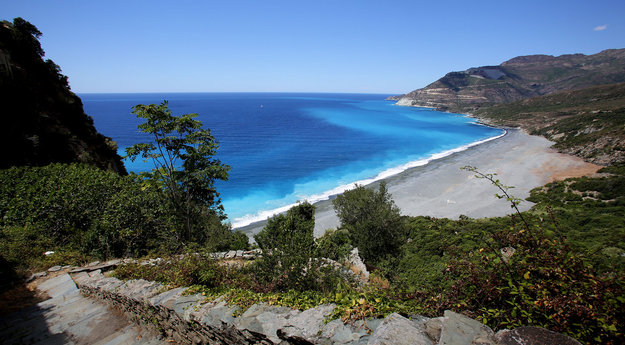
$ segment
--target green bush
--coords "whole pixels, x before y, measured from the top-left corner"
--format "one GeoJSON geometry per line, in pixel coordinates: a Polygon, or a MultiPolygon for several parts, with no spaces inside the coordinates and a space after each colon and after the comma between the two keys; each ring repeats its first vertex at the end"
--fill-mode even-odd
{"type": "Polygon", "coordinates": [[[257,271],[257,276],[267,284],[274,285],[276,289],[281,290],[293,289],[302,291],[310,289],[316,286],[317,276],[317,261],[313,260],[315,245],[313,234],[314,226],[314,213],[315,207],[309,203],[305,202],[293,207],[284,214],[276,215],[268,220],[267,224],[263,230],[254,236],[257,244],[263,252],[263,257],[255,263],[257,271]]]}
{"type": "Polygon", "coordinates": [[[316,256],[322,258],[326,258],[338,261],[344,260],[349,255],[353,248],[349,232],[344,229],[328,229],[324,234],[324,235],[316,239],[316,256]]]}
{"type": "Polygon", "coordinates": [[[352,244],[359,249],[359,253],[368,264],[375,264],[388,255],[398,254],[401,244],[405,241],[406,229],[398,207],[393,202],[384,182],[381,182],[378,191],[359,186],[336,197],[333,201],[334,208],[341,222],[341,227],[348,230],[351,236],[352,244]]]}

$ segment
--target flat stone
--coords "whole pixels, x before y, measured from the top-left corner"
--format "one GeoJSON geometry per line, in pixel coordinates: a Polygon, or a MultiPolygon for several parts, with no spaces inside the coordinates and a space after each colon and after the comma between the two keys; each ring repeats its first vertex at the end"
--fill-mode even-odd
{"type": "Polygon", "coordinates": [[[206,325],[213,327],[221,327],[225,325],[232,325],[235,320],[233,314],[241,309],[237,306],[228,306],[225,301],[221,301],[214,305],[204,312],[201,318],[200,322],[206,325]]]}
{"type": "Polygon", "coordinates": [[[241,250],[237,250],[236,253],[236,257],[242,257],[243,255],[243,251],[241,250]]]}
{"type": "Polygon", "coordinates": [[[50,267],[48,270],[50,272],[56,272],[61,270],[62,268],[62,267],[57,265],[57,266],[50,267]]]}
{"type": "Polygon", "coordinates": [[[542,328],[529,326],[530,327],[522,327],[511,330],[503,330],[498,332],[495,336],[498,345],[549,345],[553,344],[564,345],[581,345],[581,343],[571,337],[542,328]]]}
{"type": "Polygon", "coordinates": [[[46,276],[47,276],[47,272],[38,272],[29,276],[26,280],[27,283],[39,278],[46,276]]]}
{"type": "Polygon", "coordinates": [[[434,342],[438,342],[440,339],[441,332],[444,318],[443,317],[439,317],[437,318],[432,318],[425,322],[425,330],[428,335],[434,342]]]}
{"type": "Polygon", "coordinates": [[[457,313],[447,310],[444,314],[439,345],[495,345],[494,332],[488,327],[478,321],[457,313]]]}
{"type": "Polygon", "coordinates": [[[333,312],[336,307],[334,304],[325,304],[297,313],[289,318],[287,324],[277,332],[280,338],[286,340],[301,340],[303,339],[309,342],[315,342],[324,325],[324,320],[333,312]]]}
{"type": "Polygon", "coordinates": [[[38,285],[38,289],[44,291],[52,298],[62,297],[79,291],[74,282],[69,275],[70,274],[65,273],[53,278],[51,278],[42,283],[38,285]]]}
{"type": "Polygon", "coordinates": [[[127,281],[124,285],[120,286],[118,293],[138,301],[148,299],[156,295],[160,292],[163,287],[160,283],[148,281],[141,279],[137,280],[131,280],[127,281]]]}
{"type": "Polygon", "coordinates": [[[278,330],[284,327],[287,323],[287,319],[292,315],[298,312],[286,307],[279,307],[268,305],[263,303],[253,305],[244,313],[234,321],[234,326],[241,330],[248,330],[257,333],[262,334],[275,343],[280,343],[281,339],[278,335],[278,330]]]}
{"type": "Polygon", "coordinates": [[[148,299],[149,303],[155,306],[162,306],[167,308],[172,305],[175,300],[188,288],[184,287],[180,287],[178,288],[172,289],[165,292],[159,294],[148,299]]]}
{"type": "Polygon", "coordinates": [[[204,300],[204,296],[200,294],[195,294],[193,295],[181,296],[174,301],[171,308],[180,315],[181,319],[189,320],[188,316],[190,311],[189,309],[196,305],[200,302],[204,300]]]}
{"type": "Polygon", "coordinates": [[[422,323],[414,322],[396,313],[394,313],[386,317],[382,323],[377,327],[377,329],[368,340],[368,345],[391,345],[395,344],[400,345],[408,345],[412,344],[417,345],[434,345],[433,341],[429,338],[425,332],[425,328],[422,323]]]}

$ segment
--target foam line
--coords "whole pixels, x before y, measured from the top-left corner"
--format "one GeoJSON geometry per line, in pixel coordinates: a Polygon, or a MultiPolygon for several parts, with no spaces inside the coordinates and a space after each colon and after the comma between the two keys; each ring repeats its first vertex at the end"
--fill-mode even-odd
{"type": "MultiPolygon", "coordinates": [[[[434,154],[425,159],[415,160],[399,166],[391,168],[381,172],[373,178],[365,179],[339,186],[328,191],[302,198],[313,204],[320,201],[327,200],[332,196],[340,194],[355,187],[355,185],[367,185],[385,179],[403,172],[409,169],[426,165],[432,161],[446,157],[455,153],[464,151],[471,147],[501,138],[508,133],[504,128],[504,133],[499,135],[482,140],[473,142],[459,147],[434,154]]],[[[232,225],[234,229],[244,227],[256,222],[266,220],[268,217],[285,212],[298,203],[294,203],[285,206],[269,210],[264,210],[252,215],[247,215],[237,218],[232,221],[232,225]]]]}

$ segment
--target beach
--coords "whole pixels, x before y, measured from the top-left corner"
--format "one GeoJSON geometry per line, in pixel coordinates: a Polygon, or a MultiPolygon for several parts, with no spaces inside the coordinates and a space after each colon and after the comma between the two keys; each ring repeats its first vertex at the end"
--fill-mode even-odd
{"type": "MultiPolygon", "coordinates": [[[[433,161],[425,165],[410,169],[385,179],[388,190],[403,215],[414,216],[427,216],[456,219],[461,215],[476,218],[502,216],[512,213],[509,203],[494,196],[500,191],[487,180],[475,178],[474,174],[459,168],[469,165],[476,167],[482,173],[495,173],[503,185],[515,187],[509,190],[509,194],[522,199],[529,197],[529,191],[554,180],[588,175],[597,171],[601,167],[585,162],[580,158],[559,153],[550,147],[553,143],[542,137],[529,135],[518,129],[509,129],[505,136],[467,149],[433,161]]],[[[336,228],[339,224],[330,199],[316,203],[315,226],[314,235],[319,238],[328,228],[336,228]]],[[[238,229],[251,236],[262,229],[266,222],[262,221],[238,229]]],[[[530,209],[533,204],[525,200],[518,206],[522,211],[530,209]]],[[[377,188],[378,181],[368,186],[377,188]]]]}

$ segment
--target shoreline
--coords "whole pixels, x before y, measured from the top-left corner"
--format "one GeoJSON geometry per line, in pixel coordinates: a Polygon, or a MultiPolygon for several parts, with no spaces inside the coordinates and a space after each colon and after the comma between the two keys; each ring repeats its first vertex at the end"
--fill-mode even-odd
{"type": "MultiPolygon", "coordinates": [[[[433,154],[428,157],[408,162],[382,171],[374,177],[363,179],[339,186],[327,191],[309,196],[306,200],[312,204],[316,204],[321,202],[330,200],[346,191],[351,189],[356,185],[371,185],[387,179],[411,169],[429,164],[432,162],[466,150],[472,147],[502,138],[508,133],[508,129],[489,126],[485,126],[502,130],[503,133],[495,136],[473,142],[433,154]]],[[[293,203],[275,209],[260,211],[254,215],[249,215],[232,220],[232,224],[233,229],[239,230],[263,221],[276,214],[284,213],[298,203],[293,203]]],[[[474,124],[479,125],[484,125],[475,120],[474,124]]]]}
{"type": "MultiPolygon", "coordinates": [[[[425,164],[408,168],[403,171],[364,185],[375,189],[382,180],[386,181],[388,190],[403,216],[427,216],[456,219],[461,215],[476,218],[510,215],[510,207],[506,202],[493,197],[498,190],[487,181],[474,178],[472,173],[460,170],[460,167],[468,165],[475,166],[483,173],[496,173],[503,184],[516,187],[511,190],[511,194],[522,199],[528,198],[530,190],[557,179],[582,176],[596,172],[601,167],[584,161],[580,158],[560,153],[550,147],[554,143],[542,137],[529,135],[520,129],[508,128],[500,128],[506,130],[505,134],[467,148],[436,159],[432,159],[425,164]]],[[[339,223],[332,206],[332,200],[336,194],[325,200],[316,202],[314,237],[322,236],[326,229],[338,227],[339,223]]],[[[236,228],[251,236],[263,229],[267,219],[236,228]]],[[[528,210],[533,204],[525,200],[518,206],[523,211],[528,210]]]]}

